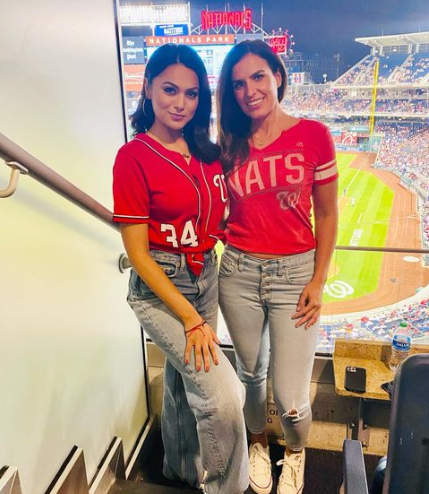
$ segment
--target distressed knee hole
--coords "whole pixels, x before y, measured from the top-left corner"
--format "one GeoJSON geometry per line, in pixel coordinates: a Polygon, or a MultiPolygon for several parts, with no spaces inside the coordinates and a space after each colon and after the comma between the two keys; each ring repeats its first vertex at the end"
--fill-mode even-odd
{"type": "Polygon", "coordinates": [[[293,408],[285,412],[282,416],[284,419],[289,420],[293,422],[298,422],[305,419],[310,413],[311,411],[310,404],[308,403],[298,408],[293,408]]]}

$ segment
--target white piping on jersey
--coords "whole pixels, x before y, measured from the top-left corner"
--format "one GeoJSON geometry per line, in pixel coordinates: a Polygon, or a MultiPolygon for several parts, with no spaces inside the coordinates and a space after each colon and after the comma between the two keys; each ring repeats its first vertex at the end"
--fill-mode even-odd
{"type": "Polygon", "coordinates": [[[196,254],[192,253],[192,259],[194,263],[196,263],[200,264],[204,266],[204,262],[202,262],[197,260],[196,261],[194,257],[195,255],[196,254]]]}
{"type": "Polygon", "coordinates": [[[149,219],[149,216],[138,216],[124,215],[114,214],[113,217],[122,218],[139,219],[149,219]]]}
{"type": "Polygon", "coordinates": [[[207,217],[205,233],[207,234],[208,230],[208,226],[211,213],[212,205],[212,198],[210,188],[206,179],[204,171],[202,164],[202,162],[200,159],[200,166],[203,177],[208,191],[209,197],[209,209],[207,217]]]}
{"type": "Polygon", "coordinates": [[[336,159],[334,159],[324,164],[320,165],[316,168],[316,172],[318,172],[324,170],[325,168],[329,168],[329,166],[336,164],[336,159]]]}
{"type": "Polygon", "coordinates": [[[172,161],[163,155],[146,142],[140,139],[135,137],[134,139],[143,143],[155,153],[162,158],[168,162],[176,168],[185,175],[192,184],[194,187],[198,195],[198,214],[196,222],[196,226],[197,225],[200,219],[201,205],[201,198],[200,193],[198,189],[193,181],[188,175],[188,174],[172,161]]]}

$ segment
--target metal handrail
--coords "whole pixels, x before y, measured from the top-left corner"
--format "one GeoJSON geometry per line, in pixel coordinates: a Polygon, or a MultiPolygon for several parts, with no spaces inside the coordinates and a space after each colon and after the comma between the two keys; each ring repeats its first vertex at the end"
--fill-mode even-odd
{"type": "Polygon", "coordinates": [[[429,254],[429,249],[405,248],[378,247],[373,247],[367,246],[369,247],[345,246],[336,246],[334,250],[356,251],[369,252],[388,252],[392,253],[423,254],[429,254]]]}
{"type": "Polygon", "coordinates": [[[60,175],[6,137],[0,132],[0,157],[7,162],[15,162],[28,170],[28,175],[34,179],[65,198],[90,214],[118,231],[120,225],[113,223],[113,213],[60,175]]]}
{"type": "Polygon", "coordinates": [[[28,174],[28,170],[24,167],[18,163],[14,162],[6,162],[6,164],[12,169],[8,186],[4,189],[0,189],[0,198],[5,198],[9,197],[14,194],[18,186],[19,178],[21,174],[28,174]]]}

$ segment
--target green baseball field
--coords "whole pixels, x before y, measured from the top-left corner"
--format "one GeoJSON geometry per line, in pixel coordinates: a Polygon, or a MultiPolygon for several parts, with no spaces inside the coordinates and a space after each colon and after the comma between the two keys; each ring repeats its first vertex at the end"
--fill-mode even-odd
{"type": "MultiPolygon", "coordinates": [[[[344,246],[364,246],[381,247],[385,245],[394,197],[394,192],[371,173],[351,166],[359,155],[337,153],[339,172],[339,227],[337,245],[344,246]]],[[[369,294],[376,290],[379,278],[383,253],[341,251],[336,249],[333,259],[328,280],[325,289],[324,302],[344,300],[349,300],[369,294]]]]}

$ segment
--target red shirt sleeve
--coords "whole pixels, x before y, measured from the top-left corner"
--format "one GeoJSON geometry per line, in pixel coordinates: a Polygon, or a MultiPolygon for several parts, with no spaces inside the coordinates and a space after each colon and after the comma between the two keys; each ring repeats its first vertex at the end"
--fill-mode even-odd
{"type": "Polygon", "coordinates": [[[129,154],[124,150],[120,149],[116,158],[113,170],[113,186],[114,210],[113,221],[123,223],[149,223],[150,208],[149,193],[146,179],[143,168],[133,156],[129,154]]]}
{"type": "Polygon", "coordinates": [[[328,127],[323,126],[324,130],[319,141],[319,162],[316,168],[314,182],[315,185],[322,185],[331,182],[338,178],[338,173],[336,159],[336,154],[333,140],[328,127]]]}

